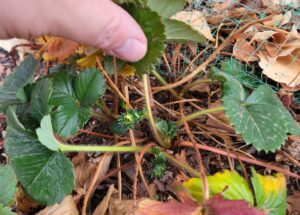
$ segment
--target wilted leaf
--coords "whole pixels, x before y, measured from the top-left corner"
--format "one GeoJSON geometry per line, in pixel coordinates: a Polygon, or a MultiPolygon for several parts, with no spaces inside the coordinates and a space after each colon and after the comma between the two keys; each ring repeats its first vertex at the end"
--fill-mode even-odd
{"type": "MultiPolygon", "coordinates": [[[[16,177],[14,173],[13,168],[8,164],[4,165],[0,165],[0,205],[6,206],[10,206],[14,201],[15,200],[15,196],[17,189],[16,185],[17,183],[16,177]]],[[[0,213],[1,215],[1,211],[0,213]]]]}
{"type": "Polygon", "coordinates": [[[213,198],[209,200],[207,204],[207,208],[209,212],[210,215],[260,215],[268,215],[265,213],[255,208],[250,207],[248,202],[241,200],[226,200],[221,197],[223,196],[218,195],[213,198]]]}
{"type": "Polygon", "coordinates": [[[215,40],[211,33],[211,30],[202,12],[196,11],[182,11],[178,13],[171,17],[171,19],[183,22],[190,26],[191,26],[191,28],[195,30],[202,36],[211,41],[215,41],[215,40]]]}
{"type": "Polygon", "coordinates": [[[43,204],[50,205],[61,201],[65,195],[70,194],[74,186],[74,169],[72,164],[62,153],[50,151],[40,143],[34,133],[25,129],[18,119],[13,108],[9,108],[8,113],[7,111],[8,125],[6,131],[5,142],[6,140],[5,148],[6,152],[10,159],[12,165],[19,181],[26,192],[34,199],[43,204]]]}
{"type": "MultiPolygon", "coordinates": [[[[214,196],[218,194],[222,195],[225,199],[234,200],[243,200],[247,202],[251,205],[253,205],[254,201],[252,193],[247,181],[236,172],[232,172],[227,170],[222,173],[216,173],[215,175],[209,176],[207,178],[211,195],[214,196]]],[[[184,183],[184,185],[195,199],[201,202],[203,197],[202,190],[202,183],[200,178],[193,178],[184,183]]]]}
{"type": "Polygon", "coordinates": [[[101,61],[102,61],[103,55],[104,54],[100,51],[97,51],[93,53],[89,55],[88,55],[85,57],[81,58],[76,61],[77,65],[78,65],[83,68],[87,68],[96,67],[97,65],[97,58],[101,61]]]}
{"type": "Polygon", "coordinates": [[[201,210],[203,209],[199,206],[192,206],[188,204],[185,204],[174,201],[171,201],[166,203],[152,200],[148,199],[142,199],[138,204],[137,209],[134,214],[139,215],[171,215],[169,214],[176,215],[200,215],[202,214],[201,210]]]}
{"type": "Polygon", "coordinates": [[[284,175],[280,174],[279,173],[274,176],[263,176],[259,174],[252,168],[252,172],[253,176],[251,180],[255,193],[257,207],[264,210],[268,212],[268,215],[285,215],[286,213],[287,190],[286,185],[286,181],[284,175]]]}
{"type": "Polygon", "coordinates": [[[131,66],[133,65],[126,64],[119,72],[119,75],[125,78],[125,77],[134,76],[136,71],[135,67],[131,66]]]}
{"type": "Polygon", "coordinates": [[[277,82],[286,84],[291,87],[294,87],[300,84],[300,59],[299,55],[300,53],[300,49],[297,49],[290,54],[290,55],[279,57],[274,61],[269,60],[266,55],[267,54],[262,53],[258,54],[260,60],[259,64],[262,69],[264,74],[273,80],[277,81],[277,82]]]}
{"type": "Polygon", "coordinates": [[[238,59],[247,62],[255,61],[258,59],[256,55],[256,48],[252,45],[246,40],[242,38],[238,38],[233,48],[233,55],[238,59]]]}
{"type": "Polygon", "coordinates": [[[55,61],[62,62],[67,58],[74,54],[77,49],[78,49],[79,45],[78,43],[62,38],[58,37],[49,37],[49,39],[46,43],[36,54],[36,56],[41,56],[42,54],[43,59],[48,62],[51,61],[55,61]]]}
{"type": "Polygon", "coordinates": [[[38,65],[38,61],[36,61],[32,55],[30,55],[17,67],[13,73],[6,77],[3,84],[0,88],[0,112],[5,113],[5,112],[10,105],[15,105],[20,104],[26,101],[27,100],[23,87],[32,81],[33,75],[38,65]]]}
{"type": "Polygon", "coordinates": [[[58,151],[59,149],[60,142],[56,139],[54,135],[52,126],[51,119],[50,115],[47,115],[42,118],[40,128],[36,129],[36,133],[39,141],[40,141],[40,143],[47,147],[49,149],[53,151],[58,151]]]}
{"type": "Polygon", "coordinates": [[[93,215],[105,215],[108,208],[109,202],[111,198],[111,196],[115,193],[117,193],[117,191],[114,187],[114,185],[112,185],[108,188],[110,189],[107,191],[106,195],[101,202],[97,207],[93,213],[93,215]]]}
{"type": "Polygon", "coordinates": [[[72,197],[73,196],[66,196],[63,201],[59,204],[56,204],[52,206],[47,207],[36,214],[37,215],[78,215],[79,213],[76,207],[76,205],[72,197]]]}

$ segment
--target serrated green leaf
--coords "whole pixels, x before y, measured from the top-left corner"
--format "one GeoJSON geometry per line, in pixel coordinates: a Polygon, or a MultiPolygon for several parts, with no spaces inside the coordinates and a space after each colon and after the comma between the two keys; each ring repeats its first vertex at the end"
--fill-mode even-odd
{"type": "Polygon", "coordinates": [[[234,126],[237,132],[240,133],[247,144],[252,144],[258,150],[271,151],[273,152],[285,143],[285,139],[287,138],[287,133],[299,135],[300,131],[299,127],[290,114],[285,108],[271,88],[267,86],[263,85],[259,87],[243,102],[234,97],[226,96],[222,99],[226,108],[225,112],[230,121],[234,126]]]}
{"type": "Polygon", "coordinates": [[[102,73],[97,69],[95,68],[89,68],[83,71],[75,78],[74,87],[75,94],[77,98],[82,106],[88,106],[94,104],[100,96],[104,95],[106,89],[105,80],[102,73]]]}
{"type": "Polygon", "coordinates": [[[257,88],[259,85],[264,84],[263,81],[256,77],[255,76],[254,74],[250,74],[248,70],[247,71],[247,66],[245,65],[233,58],[230,58],[230,59],[222,61],[221,64],[221,70],[225,73],[234,77],[239,81],[246,87],[248,88],[253,89],[257,88]]]}
{"type": "MultiPolygon", "coordinates": [[[[215,175],[209,176],[207,178],[209,186],[209,190],[212,196],[220,194],[226,199],[231,200],[246,200],[249,204],[254,205],[254,200],[253,195],[247,181],[236,172],[232,172],[227,170],[222,173],[216,173],[215,175]]],[[[200,178],[192,178],[183,184],[188,190],[194,198],[200,202],[203,200],[202,187],[202,183],[200,178]]]]}
{"type": "Polygon", "coordinates": [[[140,110],[140,111],[133,109],[132,110],[128,110],[126,113],[122,113],[120,117],[119,117],[117,121],[115,121],[111,124],[111,128],[113,132],[121,136],[125,134],[128,130],[133,128],[144,118],[145,114],[145,110],[140,110]]]}
{"type": "Polygon", "coordinates": [[[158,61],[161,56],[164,49],[164,43],[166,39],[165,31],[165,27],[163,23],[162,24],[162,19],[160,15],[156,12],[152,11],[149,7],[143,7],[131,4],[124,7],[137,22],[143,30],[147,38],[148,42],[148,50],[144,58],[133,64],[134,67],[136,68],[137,74],[144,74],[149,72],[158,61]]]}
{"type": "Polygon", "coordinates": [[[287,194],[286,181],[284,175],[280,174],[276,174],[275,176],[263,176],[259,174],[252,168],[252,172],[253,176],[251,180],[255,193],[257,207],[266,211],[268,215],[285,215],[287,206],[286,204],[287,198],[287,194]]]}
{"type": "Polygon", "coordinates": [[[59,151],[59,147],[60,143],[55,137],[53,133],[52,122],[51,124],[51,119],[50,115],[47,115],[42,118],[40,128],[36,129],[36,133],[39,141],[40,141],[40,143],[47,147],[49,149],[53,151],[59,151]]]}
{"type": "Polygon", "coordinates": [[[17,214],[10,211],[12,210],[8,207],[4,207],[4,206],[0,204],[0,215],[15,215],[17,214]]]}
{"type": "Polygon", "coordinates": [[[14,202],[14,197],[17,191],[17,186],[16,188],[17,182],[12,166],[8,164],[6,165],[0,165],[0,205],[9,206],[14,202]]]}
{"type": "Polygon", "coordinates": [[[185,0],[172,0],[172,2],[169,1],[171,0],[147,0],[147,4],[152,10],[157,12],[160,16],[164,18],[168,18],[180,11],[184,9],[185,3],[186,3],[185,0]]]}
{"type": "Polygon", "coordinates": [[[40,121],[44,115],[46,115],[50,113],[52,108],[51,109],[50,100],[53,89],[52,86],[52,81],[49,79],[42,79],[36,83],[33,89],[31,94],[31,98],[29,107],[31,116],[37,120],[39,123],[40,121]]]}
{"type": "Polygon", "coordinates": [[[34,199],[40,203],[46,205],[50,205],[61,201],[65,196],[70,194],[75,185],[74,178],[74,168],[71,162],[60,152],[54,152],[49,150],[40,143],[34,133],[26,130],[22,124],[19,121],[15,113],[15,108],[9,108],[7,114],[8,123],[5,140],[6,141],[5,150],[13,167],[19,181],[26,192],[34,199]]]}
{"type": "Polygon", "coordinates": [[[183,22],[176,20],[166,19],[162,21],[165,26],[166,33],[167,37],[167,40],[172,40],[184,42],[188,41],[192,41],[202,43],[206,42],[206,38],[200,35],[196,30],[192,29],[192,27],[183,22]]]}
{"type": "Polygon", "coordinates": [[[83,127],[86,122],[87,122],[91,115],[92,109],[88,107],[83,107],[74,103],[71,103],[67,105],[62,105],[57,108],[52,114],[52,120],[54,132],[58,134],[59,136],[63,138],[67,138],[75,134],[79,129],[83,127]]]}
{"type": "Polygon", "coordinates": [[[178,128],[175,122],[163,120],[162,119],[158,119],[155,123],[155,125],[161,137],[163,142],[167,147],[171,146],[171,142],[174,137],[176,137],[178,129],[178,128]]]}
{"type": "Polygon", "coordinates": [[[75,93],[72,84],[72,79],[70,75],[65,72],[61,72],[59,73],[55,73],[52,78],[53,80],[53,90],[51,98],[51,104],[55,105],[59,105],[68,104],[74,102],[75,102],[75,93]]]}
{"type": "Polygon", "coordinates": [[[222,84],[222,90],[223,96],[233,97],[240,101],[245,101],[247,94],[244,88],[240,82],[232,76],[223,72],[222,72],[216,68],[213,68],[213,69],[210,76],[213,80],[217,80],[221,82],[222,84]]]}
{"type": "Polygon", "coordinates": [[[35,71],[38,65],[38,61],[36,61],[32,55],[30,55],[17,67],[13,73],[6,77],[3,84],[0,88],[0,111],[1,113],[5,113],[5,112],[10,105],[15,105],[20,104],[26,101],[25,91],[24,93],[23,87],[32,81],[32,78],[35,71]]]}

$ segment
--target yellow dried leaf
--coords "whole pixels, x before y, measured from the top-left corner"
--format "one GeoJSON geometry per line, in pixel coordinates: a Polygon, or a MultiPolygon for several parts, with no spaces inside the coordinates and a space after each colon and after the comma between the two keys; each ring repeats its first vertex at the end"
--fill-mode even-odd
{"type": "Polygon", "coordinates": [[[215,41],[214,37],[212,35],[211,30],[204,15],[201,12],[197,11],[181,11],[170,18],[176,20],[181,21],[189,25],[201,35],[211,41],[215,41]]]}
{"type": "Polygon", "coordinates": [[[56,204],[52,206],[47,207],[38,213],[36,214],[39,215],[78,215],[79,213],[76,207],[76,205],[71,195],[64,198],[64,199],[60,204],[56,204]]]}
{"type": "Polygon", "coordinates": [[[132,66],[128,64],[127,64],[119,71],[119,75],[123,77],[125,77],[134,76],[136,71],[135,67],[132,66]]]}
{"type": "Polygon", "coordinates": [[[103,52],[99,51],[97,51],[85,57],[78,59],[76,62],[80,67],[85,68],[96,67],[97,63],[97,57],[101,62],[103,58],[103,52]]]}
{"type": "Polygon", "coordinates": [[[48,62],[53,61],[63,62],[66,58],[70,57],[71,55],[75,53],[79,46],[79,44],[75,42],[63,38],[57,37],[50,37],[49,39],[44,45],[34,56],[38,57],[42,56],[44,60],[48,62]]]}

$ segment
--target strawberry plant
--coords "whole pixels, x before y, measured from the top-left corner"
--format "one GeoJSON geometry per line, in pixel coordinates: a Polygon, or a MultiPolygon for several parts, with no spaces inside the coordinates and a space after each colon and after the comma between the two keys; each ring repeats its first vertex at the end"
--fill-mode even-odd
{"type": "MultiPolygon", "coordinates": [[[[180,118],[175,112],[177,122],[154,118],[150,90],[149,74],[153,74],[163,85],[167,85],[165,80],[155,71],[155,65],[161,57],[167,41],[191,41],[202,43],[207,39],[186,23],[173,19],[172,16],[184,8],[185,0],[176,0],[171,5],[168,1],[146,0],[117,0],[136,20],[140,24],[148,39],[148,51],[145,57],[136,63],[128,63],[108,57],[97,51],[78,60],[74,55],[69,59],[54,57],[44,53],[45,48],[40,50],[41,57],[46,61],[58,60],[60,64],[56,66],[50,66],[49,74],[35,76],[35,71],[39,68],[41,59],[30,55],[6,78],[0,89],[0,112],[6,114],[7,124],[5,140],[5,152],[20,184],[29,196],[43,205],[50,205],[59,202],[73,191],[75,184],[74,166],[64,154],[70,152],[143,152],[155,154],[152,177],[162,177],[166,168],[166,160],[188,170],[195,175],[199,173],[164,151],[173,147],[173,141],[184,123],[207,114],[224,111],[237,133],[241,135],[247,145],[252,145],[257,151],[274,152],[284,144],[288,134],[300,135],[300,129],[290,113],[283,105],[272,88],[262,83],[257,83],[253,77],[242,75],[243,66],[235,60],[221,62],[220,68],[214,67],[209,75],[211,79],[220,83],[222,87],[222,98],[223,106],[202,110],[180,118]],[[150,136],[160,148],[152,147],[146,149],[142,146],[119,146],[79,145],[69,144],[69,140],[81,130],[93,116],[97,116],[97,108],[106,113],[110,123],[110,129],[116,136],[123,136],[130,130],[135,128],[144,118],[148,118],[151,132],[150,136]],[[131,108],[116,84],[112,83],[110,75],[114,75],[114,68],[134,71],[142,80],[144,92],[140,92],[145,100],[145,107],[131,108]],[[105,105],[104,97],[110,93],[106,91],[116,91],[126,105],[122,106],[125,110],[118,116],[113,115],[105,105]],[[100,57],[104,58],[104,66],[98,62],[100,57]]],[[[282,175],[264,177],[253,171],[252,183],[254,193],[246,181],[237,173],[228,171],[208,177],[209,191],[213,198],[204,203],[216,214],[221,210],[220,206],[228,207],[236,204],[255,214],[284,214],[286,195],[285,182],[282,175]],[[220,207],[214,203],[219,201],[220,207]]],[[[183,184],[195,202],[197,212],[204,199],[201,184],[202,179],[194,178],[183,184]]],[[[0,195],[0,210],[6,210],[11,202],[11,194],[3,200],[0,195]]],[[[4,167],[0,167],[0,189],[3,176],[13,178],[12,172],[1,174],[4,167]]],[[[183,97],[170,88],[170,92],[179,100],[183,97]]],[[[8,187],[14,191],[15,183],[8,187]]],[[[186,210],[196,209],[187,205],[186,210]]],[[[72,49],[79,46],[72,44],[72,49]]]]}

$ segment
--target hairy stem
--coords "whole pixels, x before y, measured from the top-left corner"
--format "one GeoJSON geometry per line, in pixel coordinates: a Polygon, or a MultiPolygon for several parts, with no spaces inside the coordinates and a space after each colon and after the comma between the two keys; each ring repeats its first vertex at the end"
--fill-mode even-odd
{"type": "Polygon", "coordinates": [[[225,107],[221,106],[220,107],[212,108],[200,111],[194,113],[189,115],[182,118],[178,121],[176,122],[177,126],[181,126],[184,122],[189,121],[193,119],[198,118],[203,115],[204,115],[216,112],[224,111],[225,109],[225,107]]]}
{"type": "Polygon", "coordinates": [[[71,145],[61,144],[60,143],[59,148],[62,152],[141,152],[144,148],[145,147],[141,147],[123,146],[99,146],[81,145],[71,145]]]}
{"type": "Polygon", "coordinates": [[[156,127],[154,118],[152,113],[151,106],[149,90],[148,79],[148,75],[146,74],[143,75],[143,80],[144,94],[146,106],[147,113],[149,120],[150,123],[155,137],[159,144],[160,144],[165,147],[168,147],[163,141],[156,127]]]}

